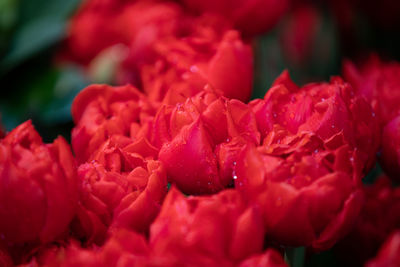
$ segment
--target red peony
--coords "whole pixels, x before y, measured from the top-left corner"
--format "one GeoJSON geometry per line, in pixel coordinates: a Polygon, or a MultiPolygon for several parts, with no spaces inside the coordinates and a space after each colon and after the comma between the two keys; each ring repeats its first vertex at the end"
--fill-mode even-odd
{"type": "MultiPolygon", "coordinates": [[[[113,24],[114,30],[118,32],[122,39],[120,44],[124,44],[124,49],[120,49],[123,53],[118,66],[115,71],[115,76],[113,80],[116,84],[121,84],[131,83],[139,86],[142,82],[141,80],[140,69],[143,64],[154,63],[157,59],[158,55],[154,50],[154,45],[160,40],[182,34],[183,28],[187,19],[184,15],[179,6],[171,2],[138,1],[122,7],[113,24]]],[[[98,56],[101,60],[102,55],[98,56]]]]}
{"type": "Polygon", "coordinates": [[[106,22],[116,19],[113,13],[114,5],[111,1],[108,2],[100,0],[93,0],[91,1],[85,1],[73,18],[67,31],[68,37],[65,44],[66,48],[62,56],[82,64],[87,64],[99,53],[104,49],[120,42],[121,40],[118,35],[113,29],[112,24],[106,22]]]}
{"type": "Polygon", "coordinates": [[[400,68],[400,64],[396,62],[384,62],[374,55],[365,64],[358,68],[352,63],[348,61],[344,63],[344,74],[347,80],[357,89],[357,93],[367,99],[370,103],[380,119],[380,124],[383,129],[381,142],[382,148],[380,157],[383,169],[394,179],[398,179],[400,172],[400,154],[398,150],[400,143],[400,68]]]}
{"type": "Polygon", "coordinates": [[[206,15],[199,17],[186,16],[176,4],[166,2],[142,1],[121,3],[117,1],[113,4],[107,1],[102,4],[92,0],[85,4],[72,21],[69,37],[66,46],[65,56],[71,60],[83,64],[89,65],[89,72],[93,74],[102,69],[102,64],[113,67],[111,73],[101,74],[102,79],[109,75],[112,81],[118,84],[130,83],[142,88],[149,95],[151,100],[162,101],[165,97],[167,102],[174,103],[181,101],[185,97],[190,97],[202,90],[207,83],[222,91],[226,97],[247,101],[251,95],[253,72],[252,48],[243,42],[238,32],[232,30],[229,22],[217,15],[206,15]]]}
{"type": "Polygon", "coordinates": [[[331,148],[335,148],[346,144],[357,150],[355,160],[358,165],[357,171],[362,170],[366,174],[375,162],[375,154],[378,148],[380,139],[378,121],[370,106],[362,97],[356,96],[351,86],[338,77],[333,77],[330,83],[311,83],[300,88],[291,80],[286,70],[276,80],[263,99],[257,99],[250,102],[257,119],[257,123],[262,137],[265,148],[275,154],[285,154],[294,150],[294,146],[290,144],[305,135],[314,135],[331,148]]]}
{"type": "MultiPolygon", "coordinates": [[[[17,265],[20,267],[79,267],[83,266],[92,267],[107,267],[111,266],[128,267],[136,267],[147,266],[151,267],[186,266],[205,266],[250,267],[287,267],[281,255],[273,249],[268,249],[261,254],[256,254],[240,262],[230,261],[228,259],[224,262],[213,259],[208,255],[200,251],[191,251],[187,248],[185,252],[190,251],[190,255],[197,255],[197,258],[192,260],[186,260],[188,255],[183,255],[165,254],[161,255],[150,246],[144,237],[136,233],[125,230],[119,230],[112,234],[112,235],[102,247],[96,247],[82,248],[77,242],[71,241],[69,245],[65,247],[59,247],[55,246],[39,251],[28,264],[17,265]]],[[[246,220],[242,220],[244,224],[246,220]]]]}
{"type": "Polygon", "coordinates": [[[152,160],[153,155],[148,155],[149,159],[144,159],[145,151],[139,150],[132,142],[123,149],[120,147],[121,140],[114,140],[117,138],[111,138],[102,145],[97,152],[91,156],[88,162],[79,166],[78,175],[81,184],[80,195],[80,200],[77,217],[75,221],[75,231],[77,235],[86,239],[87,243],[95,242],[101,244],[105,238],[107,233],[116,229],[124,228],[141,232],[147,232],[151,223],[157,215],[167,190],[166,174],[163,165],[158,161],[152,160]]]}
{"type": "Polygon", "coordinates": [[[102,247],[92,247],[85,249],[80,246],[77,242],[71,241],[67,247],[52,247],[46,250],[40,252],[27,264],[23,265],[19,265],[19,267],[79,267],[83,266],[88,267],[107,267],[111,266],[128,267],[133,267],[148,266],[145,265],[148,253],[148,246],[144,237],[136,233],[125,230],[117,230],[107,241],[102,247]]]}
{"type": "Polygon", "coordinates": [[[225,0],[221,1],[199,0],[181,0],[188,8],[197,13],[205,13],[207,12],[219,14],[231,20],[237,28],[247,36],[251,36],[263,33],[271,29],[279,20],[286,11],[290,2],[286,0],[235,0],[231,1],[225,0]]]}
{"type": "Polygon", "coordinates": [[[400,262],[400,234],[399,230],[396,231],[392,233],[392,234],[386,241],[375,258],[369,261],[366,265],[366,267],[383,267],[398,266],[400,262]]]}
{"type": "Polygon", "coordinates": [[[147,98],[133,87],[129,85],[117,87],[105,85],[90,85],[79,93],[74,100],[72,107],[72,115],[76,125],[72,132],[72,146],[76,155],[78,162],[83,163],[111,136],[116,135],[135,138],[143,124],[150,119],[155,110],[147,98]]]}
{"type": "Polygon", "coordinates": [[[51,144],[44,144],[40,136],[34,129],[29,120],[16,128],[0,141],[0,238],[8,245],[27,243],[46,243],[51,242],[68,230],[69,224],[75,214],[77,199],[76,165],[69,146],[63,138],[59,137],[51,144]]]}
{"type": "Polygon", "coordinates": [[[84,3],[72,19],[68,32],[68,36],[63,53],[67,59],[83,64],[88,64],[94,59],[109,48],[118,44],[123,46],[128,53],[118,60],[123,61],[129,58],[141,61],[151,56],[151,49],[153,42],[163,37],[176,34],[181,19],[183,15],[179,7],[173,3],[159,3],[148,1],[107,1],[91,0],[84,3]]]}
{"type": "Polygon", "coordinates": [[[351,87],[338,78],[334,78],[331,83],[309,84],[301,88],[294,84],[285,72],[276,81],[263,100],[258,99],[251,102],[262,138],[262,145],[258,148],[249,144],[241,153],[234,169],[237,177],[235,184],[244,194],[250,202],[259,204],[264,213],[265,225],[270,239],[279,243],[292,246],[311,246],[317,250],[324,250],[329,248],[350,230],[361,208],[363,199],[360,187],[362,173],[366,173],[374,162],[374,156],[377,149],[378,132],[377,123],[370,106],[361,98],[354,96],[351,87]]]}
{"type": "Polygon", "coordinates": [[[317,250],[325,250],[331,247],[350,230],[360,211],[363,201],[362,191],[358,188],[359,180],[354,180],[352,175],[353,163],[348,159],[355,156],[345,145],[333,151],[312,152],[325,149],[322,145],[313,146],[322,141],[314,137],[316,141],[310,140],[305,136],[295,145],[299,151],[293,152],[284,157],[270,154],[262,147],[256,148],[252,146],[247,147],[238,158],[238,162],[235,169],[237,177],[235,184],[251,203],[255,203],[260,206],[264,214],[265,228],[271,241],[290,246],[311,246],[317,250]],[[302,151],[301,143],[313,147],[311,151],[309,150],[302,151]]]}
{"type": "Polygon", "coordinates": [[[198,194],[213,193],[221,190],[230,184],[234,175],[233,168],[236,163],[236,157],[242,146],[249,142],[259,144],[259,136],[254,116],[247,105],[237,100],[229,100],[212,92],[205,91],[174,106],[165,106],[160,109],[155,119],[149,140],[153,140],[155,146],[160,147],[159,158],[165,165],[170,182],[176,184],[180,190],[188,194],[198,194]]]}
{"type": "Polygon", "coordinates": [[[154,49],[158,59],[146,65],[140,70],[143,89],[152,100],[174,104],[178,102],[183,102],[185,98],[190,97],[201,91],[208,84],[220,91],[224,96],[245,101],[249,100],[252,88],[253,72],[253,57],[251,47],[242,41],[238,32],[233,30],[229,30],[229,26],[221,26],[226,22],[219,17],[205,16],[188,20],[187,33],[183,36],[166,38],[156,43],[154,49]]]}
{"type": "Polygon", "coordinates": [[[180,266],[184,264],[188,266],[231,266],[235,263],[239,263],[254,254],[263,251],[264,229],[261,215],[256,207],[247,207],[238,192],[233,190],[226,190],[214,196],[192,197],[186,197],[173,187],[165,199],[161,212],[151,227],[150,238],[150,245],[152,253],[152,260],[159,263],[163,266],[180,266]]]}

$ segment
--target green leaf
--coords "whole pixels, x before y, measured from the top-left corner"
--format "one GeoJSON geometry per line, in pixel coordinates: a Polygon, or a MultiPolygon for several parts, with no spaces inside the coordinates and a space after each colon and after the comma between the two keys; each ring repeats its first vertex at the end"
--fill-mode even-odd
{"type": "Polygon", "coordinates": [[[74,10],[81,1],[79,0],[34,0],[36,1],[28,0],[21,0],[21,4],[20,17],[21,21],[25,23],[30,23],[30,21],[39,19],[40,18],[50,18],[54,19],[65,20],[74,10]]]}
{"type": "Polygon", "coordinates": [[[40,116],[41,121],[46,124],[53,124],[66,123],[72,120],[71,115],[71,106],[73,101],[78,92],[87,86],[89,82],[84,75],[82,70],[73,66],[69,66],[69,67],[62,69],[59,75],[57,80],[54,85],[52,93],[52,98],[50,103],[42,108],[40,116]]]}
{"type": "Polygon", "coordinates": [[[305,258],[305,247],[299,247],[293,248],[289,247],[285,249],[285,259],[289,266],[294,267],[302,267],[304,266],[305,258]]]}
{"type": "Polygon", "coordinates": [[[255,44],[255,64],[254,83],[252,95],[252,99],[259,98],[263,98],[266,93],[274,81],[281,73],[286,67],[282,54],[281,48],[279,42],[276,31],[272,31],[272,32],[259,38],[255,44]]]}
{"type": "Polygon", "coordinates": [[[0,0],[0,32],[9,30],[12,27],[16,21],[17,15],[17,1],[15,0],[0,0]]]}
{"type": "Polygon", "coordinates": [[[16,32],[12,41],[10,50],[0,63],[0,72],[6,72],[25,60],[31,57],[35,54],[48,48],[63,37],[65,28],[65,22],[47,18],[43,18],[30,23],[16,32]]]}

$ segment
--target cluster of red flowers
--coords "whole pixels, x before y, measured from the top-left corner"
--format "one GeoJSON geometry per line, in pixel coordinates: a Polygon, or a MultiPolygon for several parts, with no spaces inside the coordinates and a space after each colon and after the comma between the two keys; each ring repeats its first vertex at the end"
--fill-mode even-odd
{"type": "Polygon", "coordinates": [[[90,85],[77,95],[71,108],[75,126],[72,131],[72,150],[61,136],[51,144],[44,144],[30,121],[23,123],[0,140],[0,266],[50,266],[286,266],[279,248],[304,246],[315,252],[331,249],[339,240],[340,247],[365,246],[371,254],[362,264],[374,256],[387,237],[391,236],[375,259],[368,261],[367,266],[389,266],[400,261],[400,191],[391,186],[389,178],[381,178],[371,187],[364,186],[361,179],[374,167],[378,150],[380,162],[391,179],[400,178],[400,63],[383,63],[375,57],[359,68],[349,62],[344,64],[344,79],[335,76],[328,82],[297,86],[286,71],[279,76],[263,98],[250,101],[253,74],[252,51],[248,41],[255,35],[272,27],[287,8],[287,1],[271,0],[200,1],[182,0],[180,4],[166,1],[90,0],[84,4],[73,19],[63,56],[89,67],[118,50],[115,80],[120,86],[90,85]]]}
{"type": "MultiPolygon", "coordinates": [[[[238,27],[247,29],[246,33],[250,35],[254,30],[261,31],[274,25],[285,9],[287,0],[280,3],[276,0],[247,2],[241,0],[234,4],[222,3],[233,8],[231,14],[219,14],[219,10],[196,16],[176,3],[164,1],[108,1],[92,0],[83,5],[72,22],[66,48],[63,52],[63,58],[85,65],[89,72],[98,66],[115,60],[115,75],[110,79],[115,83],[123,85],[129,83],[141,88],[148,96],[150,100],[171,103],[180,102],[200,91],[207,83],[222,91],[226,97],[239,99],[243,101],[249,100],[252,86],[253,70],[252,50],[248,42],[242,39],[239,31],[232,27],[234,22],[238,27]],[[261,23],[255,22],[248,26],[247,18],[254,15],[261,23]],[[260,9],[264,6],[277,17],[273,18],[260,9]],[[276,14],[275,6],[279,7],[282,11],[276,14]],[[232,14],[241,9],[244,14],[232,14]],[[230,79],[225,79],[225,73],[230,73],[230,79]],[[225,16],[234,16],[230,21],[225,16]]],[[[201,11],[215,7],[212,1],[206,1],[197,7],[196,1],[185,1],[196,10],[201,11]]]]}

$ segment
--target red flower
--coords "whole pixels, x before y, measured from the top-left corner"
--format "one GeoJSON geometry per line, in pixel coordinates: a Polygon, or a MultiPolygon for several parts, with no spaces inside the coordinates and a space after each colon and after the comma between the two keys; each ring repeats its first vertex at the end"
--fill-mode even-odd
{"type": "Polygon", "coordinates": [[[233,171],[237,154],[243,145],[249,142],[259,144],[259,136],[254,116],[248,106],[237,100],[229,100],[214,93],[204,91],[194,97],[187,99],[185,103],[180,103],[175,106],[161,108],[153,123],[153,136],[148,139],[160,142],[154,145],[160,147],[159,159],[165,164],[170,182],[175,184],[184,192],[188,194],[200,194],[217,192],[232,183],[233,171]]]}
{"type": "Polygon", "coordinates": [[[400,188],[393,188],[389,179],[383,176],[378,179],[373,185],[364,186],[363,190],[365,194],[365,203],[354,227],[350,233],[337,245],[336,250],[339,254],[349,265],[356,266],[364,265],[366,260],[377,253],[379,248],[392,231],[400,227],[400,188]]]}
{"type": "Polygon", "coordinates": [[[222,92],[225,97],[246,101],[250,98],[252,86],[253,72],[253,60],[251,47],[242,41],[237,31],[229,30],[229,26],[222,26],[225,22],[220,18],[208,16],[188,20],[187,33],[183,36],[166,38],[156,43],[154,48],[157,56],[157,60],[146,65],[140,70],[144,91],[148,94],[150,99],[173,104],[183,102],[185,98],[190,97],[201,91],[207,84],[222,92]]]}
{"type": "Polygon", "coordinates": [[[261,214],[255,206],[246,206],[239,192],[232,190],[227,190],[217,195],[205,197],[186,197],[173,187],[170,191],[163,205],[162,210],[155,222],[151,225],[150,242],[148,244],[143,236],[126,230],[116,229],[103,246],[99,248],[94,246],[84,250],[75,241],[65,248],[54,247],[39,252],[27,266],[59,266],[64,267],[87,266],[155,266],[225,266],[230,267],[239,266],[244,267],[248,266],[283,267],[287,266],[279,253],[271,249],[262,252],[264,237],[264,231],[261,214]]]}
{"type": "Polygon", "coordinates": [[[243,43],[237,31],[230,31],[230,24],[223,17],[213,16],[192,17],[183,14],[178,6],[172,3],[157,3],[153,1],[142,1],[131,3],[121,3],[112,5],[107,2],[100,4],[92,0],[82,8],[73,20],[70,36],[68,40],[66,54],[73,61],[81,62],[88,65],[91,61],[90,72],[95,72],[97,65],[112,63],[115,67],[110,74],[112,80],[118,84],[130,83],[142,87],[152,100],[162,101],[166,96],[167,102],[174,103],[181,101],[185,97],[190,97],[202,90],[206,84],[210,84],[223,92],[225,96],[247,101],[251,95],[253,72],[252,51],[250,46],[243,43]],[[94,34],[102,38],[93,38],[94,34]]]}
{"type": "Polygon", "coordinates": [[[183,15],[179,7],[171,3],[157,3],[149,1],[126,4],[117,4],[111,5],[107,2],[102,5],[96,2],[91,2],[82,8],[73,21],[68,46],[70,57],[80,62],[88,63],[98,56],[99,60],[106,55],[106,51],[116,44],[120,45],[118,49],[121,58],[115,59],[117,65],[112,79],[119,84],[132,83],[136,85],[143,85],[143,90],[154,100],[176,103],[201,91],[207,83],[222,91],[229,98],[235,98],[245,101],[249,99],[251,93],[253,73],[252,51],[249,45],[244,44],[237,31],[229,31],[230,25],[222,18],[215,16],[205,16],[197,18],[183,15]],[[104,36],[104,40],[93,38],[93,35],[104,36]]]}
{"type": "Polygon", "coordinates": [[[376,56],[372,56],[362,67],[358,68],[349,61],[344,63],[344,74],[347,80],[357,89],[357,93],[367,99],[370,103],[380,119],[380,124],[383,129],[381,142],[382,146],[381,160],[382,166],[387,173],[394,179],[398,179],[400,172],[400,156],[398,150],[400,143],[400,78],[400,64],[396,62],[391,62],[387,63],[383,62],[376,56]]]}
{"type": "Polygon", "coordinates": [[[343,71],[345,79],[355,88],[357,93],[365,97],[379,116],[383,125],[387,124],[392,119],[399,114],[400,110],[400,64],[396,62],[390,62],[386,63],[381,61],[378,57],[373,56],[364,64],[358,68],[349,61],[344,62],[343,71]]]}
{"type": "Polygon", "coordinates": [[[192,10],[199,13],[209,12],[219,14],[227,18],[233,22],[238,29],[248,36],[260,34],[271,29],[279,20],[288,8],[289,1],[285,0],[235,0],[231,1],[227,0],[220,1],[200,0],[181,0],[184,4],[192,10]]]}
{"type": "Polygon", "coordinates": [[[400,262],[400,231],[398,230],[394,232],[393,232],[391,236],[389,237],[381,248],[377,256],[366,264],[366,267],[381,267],[398,266],[400,262]]]}
{"type": "Polygon", "coordinates": [[[331,148],[336,148],[345,144],[357,149],[357,160],[359,160],[359,166],[366,174],[375,162],[375,154],[378,148],[380,139],[378,121],[369,105],[362,97],[356,96],[350,85],[344,82],[338,77],[333,77],[330,83],[311,83],[300,88],[291,80],[286,70],[276,80],[263,99],[257,99],[250,102],[257,119],[257,123],[263,139],[264,146],[271,151],[280,148],[272,154],[284,154],[292,151],[296,148],[290,144],[294,138],[311,133],[319,138],[331,148]]]}
{"type": "Polygon", "coordinates": [[[112,235],[102,247],[91,247],[87,249],[82,248],[77,242],[73,242],[65,248],[63,247],[53,247],[46,250],[42,251],[31,260],[31,262],[25,265],[21,265],[20,267],[37,267],[41,266],[52,267],[79,267],[83,266],[88,267],[104,267],[115,266],[128,267],[126,266],[134,267],[147,266],[145,265],[148,253],[148,246],[144,237],[136,233],[125,230],[119,230],[112,235]]]}
{"type": "Polygon", "coordinates": [[[72,115],[76,125],[72,132],[72,145],[79,163],[85,162],[110,136],[117,135],[135,138],[143,124],[150,119],[155,110],[143,95],[133,87],[129,85],[117,87],[105,85],[90,85],[77,95],[72,105],[72,115]]]}
{"type": "Polygon", "coordinates": [[[118,84],[122,84],[131,83],[137,85],[141,84],[140,68],[144,64],[154,63],[157,59],[157,54],[154,50],[154,45],[160,40],[174,36],[180,35],[183,30],[187,19],[184,15],[179,6],[171,2],[140,1],[136,1],[136,3],[132,3],[123,7],[114,22],[114,29],[119,32],[122,38],[122,43],[125,44],[126,55],[120,61],[117,67],[114,80],[118,84]]]}
{"type": "Polygon", "coordinates": [[[74,16],[68,29],[68,37],[66,43],[66,48],[63,52],[63,56],[71,60],[76,61],[82,64],[88,64],[99,52],[108,47],[120,42],[121,40],[118,35],[113,29],[112,24],[108,23],[109,21],[113,21],[115,18],[114,10],[116,5],[109,1],[94,0],[90,1],[85,1],[75,16],[74,16]]]}
{"type": "Polygon", "coordinates": [[[263,251],[264,231],[261,215],[256,207],[247,207],[238,192],[233,190],[226,190],[214,196],[196,197],[186,197],[173,187],[168,194],[163,204],[161,212],[151,227],[150,240],[152,260],[162,263],[161,266],[179,266],[183,264],[190,266],[230,266],[243,260],[254,254],[263,251]]]}
{"type": "MultiPolygon", "coordinates": [[[[68,30],[68,37],[66,42],[66,46],[63,52],[67,59],[83,64],[88,64],[99,55],[107,49],[117,44],[121,45],[128,51],[128,55],[124,55],[120,60],[123,61],[129,58],[129,60],[142,61],[146,59],[150,59],[152,54],[151,49],[153,42],[163,37],[173,35],[178,31],[180,21],[183,15],[179,7],[173,3],[159,3],[148,1],[107,1],[91,0],[84,2],[77,14],[72,18],[70,26],[68,30]]],[[[120,76],[115,79],[128,79],[120,76]]],[[[132,79],[135,77],[128,77],[132,79]]]]}
{"type": "Polygon", "coordinates": [[[158,214],[163,199],[166,193],[167,186],[165,170],[159,161],[145,160],[143,151],[137,151],[135,144],[131,142],[129,146],[123,145],[123,150],[114,137],[103,144],[97,153],[93,154],[88,163],[82,164],[77,171],[81,182],[80,201],[77,218],[75,222],[75,230],[79,236],[86,238],[88,243],[94,242],[102,244],[107,232],[122,228],[143,232],[147,232],[150,224],[158,214]]]}
{"type": "MultiPolygon", "coordinates": [[[[355,156],[345,145],[333,151],[314,152],[310,151],[297,151],[289,154],[285,157],[273,155],[266,152],[264,147],[257,148],[250,146],[245,149],[239,157],[235,168],[237,177],[235,184],[238,189],[242,191],[249,201],[260,206],[264,214],[265,228],[268,232],[269,239],[278,243],[291,246],[311,246],[317,250],[324,250],[329,248],[350,230],[358,215],[363,203],[362,191],[356,185],[360,182],[352,178],[352,162],[348,159],[355,156]]],[[[298,143],[307,143],[307,146],[313,146],[313,140],[305,136],[298,143]]],[[[323,150],[323,146],[317,146],[316,151],[323,150]]]]}
{"type": "Polygon", "coordinates": [[[58,137],[52,144],[43,144],[40,136],[34,129],[29,120],[16,128],[0,141],[0,233],[1,239],[10,245],[31,242],[47,243],[53,241],[67,230],[70,222],[75,214],[77,199],[76,165],[69,146],[62,137],[58,137]]]}
{"type": "Polygon", "coordinates": [[[300,89],[293,83],[285,72],[276,81],[263,100],[257,99],[250,103],[256,115],[258,127],[262,136],[262,146],[257,148],[250,145],[241,152],[235,168],[237,178],[235,184],[251,202],[259,204],[264,212],[265,226],[271,239],[279,243],[294,246],[311,246],[317,250],[327,249],[348,232],[355,220],[362,204],[362,193],[360,189],[361,175],[367,172],[374,161],[378,138],[377,123],[370,106],[362,99],[353,95],[351,87],[338,78],[334,78],[331,83],[309,84],[300,89]]]}

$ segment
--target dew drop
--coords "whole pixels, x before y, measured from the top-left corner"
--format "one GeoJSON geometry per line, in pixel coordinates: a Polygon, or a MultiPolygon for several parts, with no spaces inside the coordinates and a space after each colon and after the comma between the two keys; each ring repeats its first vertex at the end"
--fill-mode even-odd
{"type": "Polygon", "coordinates": [[[193,65],[190,67],[190,71],[194,73],[198,72],[198,70],[199,70],[197,66],[193,65]]]}

